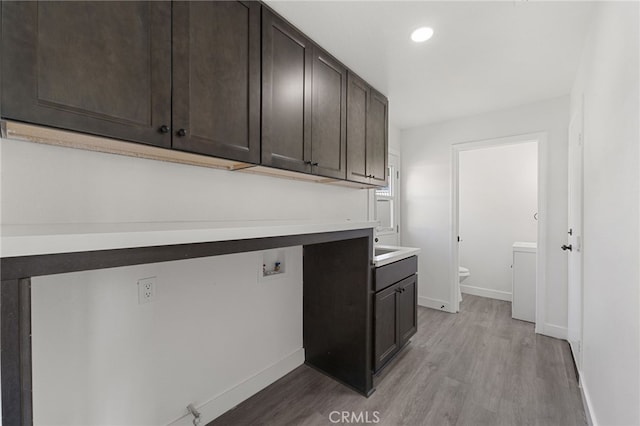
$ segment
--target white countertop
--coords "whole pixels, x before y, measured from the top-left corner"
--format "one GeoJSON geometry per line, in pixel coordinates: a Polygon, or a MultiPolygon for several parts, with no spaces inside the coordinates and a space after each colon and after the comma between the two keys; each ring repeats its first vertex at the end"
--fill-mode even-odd
{"type": "Polygon", "coordinates": [[[373,261],[375,266],[378,267],[386,265],[409,257],[416,255],[420,253],[420,249],[411,247],[391,246],[380,245],[373,247],[375,248],[387,250],[392,250],[391,252],[374,256],[373,261]]]}
{"type": "Polygon", "coordinates": [[[272,220],[274,221],[233,221],[187,222],[119,223],[86,224],[0,225],[0,257],[8,257],[89,251],[221,241],[270,237],[374,228],[379,223],[371,221],[349,221],[272,220]]]}

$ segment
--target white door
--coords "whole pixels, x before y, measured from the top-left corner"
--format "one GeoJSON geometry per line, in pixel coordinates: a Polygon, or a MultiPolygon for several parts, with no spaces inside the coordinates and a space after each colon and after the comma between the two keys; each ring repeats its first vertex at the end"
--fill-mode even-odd
{"type": "Polygon", "coordinates": [[[578,370],[581,371],[582,327],[582,307],[583,303],[582,286],[582,226],[583,204],[582,200],[583,194],[583,118],[581,109],[571,120],[569,128],[568,184],[568,224],[569,228],[568,243],[569,247],[563,247],[568,254],[568,338],[578,370]]]}
{"type": "Polygon", "coordinates": [[[400,186],[399,155],[390,151],[388,159],[388,186],[375,190],[375,219],[381,223],[376,230],[376,245],[389,245],[396,246],[400,245],[399,236],[399,231],[400,225],[399,221],[400,213],[400,186]]]}

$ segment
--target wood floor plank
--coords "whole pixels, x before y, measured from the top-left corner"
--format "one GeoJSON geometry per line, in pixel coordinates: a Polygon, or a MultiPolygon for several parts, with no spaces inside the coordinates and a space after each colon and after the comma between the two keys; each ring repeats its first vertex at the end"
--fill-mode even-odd
{"type": "Polygon", "coordinates": [[[271,425],[331,425],[330,417],[337,419],[335,412],[362,413],[372,420],[375,412],[380,425],[453,425],[556,426],[587,425],[567,342],[535,334],[533,324],[511,319],[511,303],[465,294],[460,313],[454,315],[426,308],[418,308],[418,331],[408,346],[379,378],[376,391],[367,399],[307,366],[300,367],[212,422],[208,426],[271,425]]]}

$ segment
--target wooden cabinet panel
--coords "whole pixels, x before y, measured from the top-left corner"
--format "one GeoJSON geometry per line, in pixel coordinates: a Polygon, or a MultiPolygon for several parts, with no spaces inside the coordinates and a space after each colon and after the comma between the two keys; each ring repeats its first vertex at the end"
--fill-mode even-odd
{"type": "Polygon", "coordinates": [[[382,95],[373,89],[361,79],[350,73],[348,79],[347,106],[347,179],[352,181],[382,186],[386,184],[387,173],[388,129],[388,100],[382,95]]]}
{"type": "Polygon", "coordinates": [[[416,274],[417,270],[417,256],[413,256],[379,267],[375,268],[375,291],[379,291],[412,275],[416,274]]]}
{"type": "Polygon", "coordinates": [[[173,148],[258,164],[260,156],[260,3],[251,1],[225,1],[221,2],[173,2],[173,148]]]}
{"type": "Polygon", "coordinates": [[[313,59],[312,98],[312,123],[311,138],[312,154],[311,158],[314,174],[335,178],[346,179],[346,98],[347,72],[345,67],[321,49],[315,48],[313,59]]]}
{"type": "Polygon", "coordinates": [[[374,367],[375,371],[379,370],[396,352],[399,348],[399,337],[397,323],[396,319],[398,306],[397,300],[398,294],[396,285],[375,294],[375,320],[374,327],[375,331],[374,346],[374,367]]]}
{"type": "Polygon", "coordinates": [[[303,266],[303,346],[305,350],[305,363],[336,378],[368,396],[372,389],[372,346],[373,300],[370,293],[371,283],[370,266],[372,250],[372,236],[364,238],[353,238],[345,240],[304,245],[303,266]]]}
{"type": "Polygon", "coordinates": [[[262,37],[262,164],[269,166],[302,172],[311,172],[311,74],[313,46],[310,40],[267,9],[263,7],[262,37]]]}
{"type": "Polygon", "coordinates": [[[369,98],[370,94],[369,87],[365,82],[349,72],[348,78],[347,107],[347,179],[352,180],[357,182],[368,183],[366,164],[367,113],[369,106],[369,98]]]}
{"type": "Polygon", "coordinates": [[[370,177],[373,184],[385,185],[386,181],[388,157],[388,102],[385,97],[371,88],[370,105],[367,123],[367,173],[370,177]]]}
{"type": "Polygon", "coordinates": [[[400,291],[398,294],[398,312],[399,346],[401,347],[417,332],[417,276],[414,275],[398,283],[398,288],[400,291]]]}
{"type": "MultiPolygon", "coordinates": [[[[417,279],[415,267],[411,275],[375,293],[374,314],[374,371],[379,372],[405,345],[417,330],[417,279]]],[[[375,289],[379,287],[378,274],[376,269],[376,284],[375,289]]]]}
{"type": "Polygon", "coordinates": [[[163,126],[171,126],[171,4],[166,2],[57,2],[2,2],[2,44],[3,54],[2,75],[2,115],[6,118],[166,147],[170,147],[170,133],[158,131],[163,126]]]}

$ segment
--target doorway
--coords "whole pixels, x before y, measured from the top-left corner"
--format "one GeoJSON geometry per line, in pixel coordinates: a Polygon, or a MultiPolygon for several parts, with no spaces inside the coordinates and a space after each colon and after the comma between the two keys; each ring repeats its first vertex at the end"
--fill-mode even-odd
{"type": "MultiPolygon", "coordinates": [[[[543,230],[545,225],[545,200],[546,190],[545,173],[546,133],[536,133],[456,144],[452,146],[452,162],[451,241],[450,267],[451,289],[450,299],[453,312],[460,312],[460,285],[459,278],[460,254],[460,244],[465,244],[465,236],[461,234],[460,221],[460,199],[461,191],[460,184],[461,178],[460,173],[461,159],[466,153],[491,148],[497,148],[525,144],[535,144],[535,150],[538,160],[535,166],[537,173],[537,204],[530,213],[530,220],[536,220],[537,228],[534,232],[537,242],[535,269],[536,273],[535,284],[535,312],[536,332],[541,327],[544,316],[544,272],[544,254],[546,250],[545,238],[543,230]]],[[[484,294],[478,294],[509,301],[511,296],[510,280],[507,284],[502,283],[503,288],[484,294]]],[[[501,249],[510,253],[512,244],[517,241],[512,241],[501,249]]],[[[506,206],[498,206],[494,200],[494,205],[489,208],[501,209],[510,208],[506,206]]],[[[470,267],[470,277],[473,277],[473,271],[470,267]]],[[[506,273],[510,278],[511,272],[507,269],[506,273]]],[[[496,230],[488,230],[489,235],[496,230]]],[[[481,222],[483,218],[476,218],[481,222]]],[[[503,269],[503,282],[505,272],[503,269]]]]}

